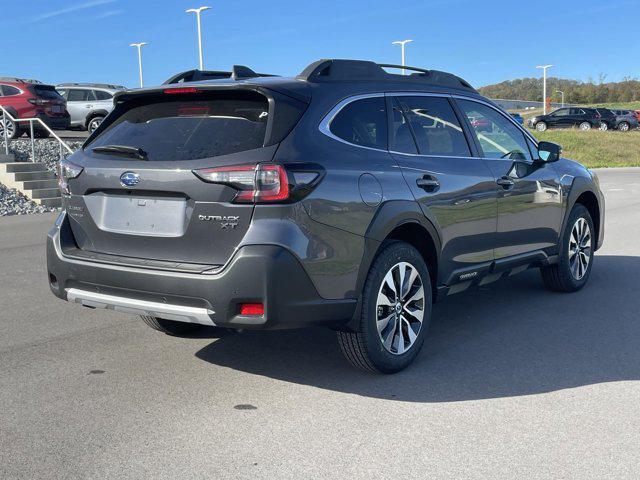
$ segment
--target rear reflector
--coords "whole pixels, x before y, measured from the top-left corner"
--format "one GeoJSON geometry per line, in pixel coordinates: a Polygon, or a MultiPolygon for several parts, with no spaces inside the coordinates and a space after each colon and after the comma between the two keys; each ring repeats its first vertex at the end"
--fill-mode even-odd
{"type": "Polygon", "coordinates": [[[196,88],[192,87],[185,87],[183,88],[176,88],[166,89],[162,92],[165,94],[185,94],[196,93],[200,92],[200,90],[196,88]]]}
{"type": "Polygon", "coordinates": [[[262,303],[247,303],[243,304],[240,304],[240,315],[248,315],[259,316],[264,315],[264,307],[262,303]]]}

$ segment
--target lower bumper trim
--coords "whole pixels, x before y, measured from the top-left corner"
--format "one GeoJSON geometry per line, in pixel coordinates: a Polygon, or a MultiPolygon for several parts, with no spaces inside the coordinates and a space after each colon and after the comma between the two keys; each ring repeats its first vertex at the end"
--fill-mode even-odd
{"type": "Polygon", "coordinates": [[[86,291],[74,288],[71,288],[66,290],[68,301],[80,304],[88,307],[105,309],[137,315],[146,315],[169,320],[213,326],[215,325],[210,316],[215,313],[213,310],[197,307],[191,307],[140,300],[86,291]]]}

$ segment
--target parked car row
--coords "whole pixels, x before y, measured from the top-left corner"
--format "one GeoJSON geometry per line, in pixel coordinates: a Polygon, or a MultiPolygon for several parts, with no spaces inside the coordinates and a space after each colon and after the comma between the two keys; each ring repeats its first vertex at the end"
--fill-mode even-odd
{"type": "MultiPolygon", "coordinates": [[[[72,128],[77,128],[93,132],[113,108],[113,97],[116,92],[125,88],[119,85],[84,83],[66,83],[55,86],[44,84],[40,81],[10,77],[0,77],[0,104],[14,119],[38,118],[53,130],[62,130],[72,128]]],[[[8,136],[11,140],[19,137],[29,130],[29,124],[25,122],[15,122],[0,115],[0,137],[4,136],[5,122],[8,136]]],[[[38,123],[34,123],[34,137],[45,138],[49,136],[49,132],[38,123]]]]}
{"type": "Polygon", "coordinates": [[[630,130],[639,128],[640,124],[640,111],[622,110],[612,110],[607,108],[568,107],[558,109],[546,115],[540,115],[532,117],[528,122],[528,126],[539,132],[543,132],[550,128],[572,128],[576,127],[584,131],[596,128],[604,131],[609,130],[617,130],[625,132],[630,130]]]}

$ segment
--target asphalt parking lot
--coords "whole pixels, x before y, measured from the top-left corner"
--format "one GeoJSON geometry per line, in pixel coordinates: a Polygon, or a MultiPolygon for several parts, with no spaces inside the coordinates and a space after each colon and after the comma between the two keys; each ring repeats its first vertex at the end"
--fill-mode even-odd
{"type": "Polygon", "coordinates": [[[323,330],[218,335],[213,329],[199,338],[173,338],[154,332],[134,317],[83,308],[57,300],[49,291],[45,278],[44,235],[54,220],[51,215],[0,218],[0,410],[0,478],[368,478],[497,478],[632,479],[640,473],[640,169],[601,170],[599,174],[607,199],[606,244],[597,255],[589,285],[577,294],[555,294],[545,291],[534,270],[436,305],[429,339],[415,365],[395,376],[370,376],[351,369],[341,357],[332,332],[323,330]]]}

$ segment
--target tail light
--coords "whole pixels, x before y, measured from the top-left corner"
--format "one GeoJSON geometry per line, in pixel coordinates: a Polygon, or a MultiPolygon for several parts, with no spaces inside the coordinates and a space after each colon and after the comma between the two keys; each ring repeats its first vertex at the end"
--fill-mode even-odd
{"type": "Polygon", "coordinates": [[[261,303],[244,303],[239,305],[239,311],[240,315],[251,316],[264,316],[264,305],[261,303]]]}
{"type": "Polygon", "coordinates": [[[45,105],[50,103],[50,100],[46,99],[38,98],[30,98],[29,97],[28,102],[35,105],[45,105]]]}
{"type": "Polygon", "coordinates": [[[237,203],[261,203],[282,202],[289,199],[290,190],[288,176],[284,166],[277,164],[260,164],[253,165],[207,168],[192,171],[195,175],[206,182],[227,185],[239,190],[233,201],[237,203]]]}
{"type": "Polygon", "coordinates": [[[68,180],[78,177],[83,171],[83,167],[77,165],[72,163],[65,159],[61,159],[59,163],[58,168],[58,179],[59,187],[63,195],[71,195],[68,184],[68,180]]]}

